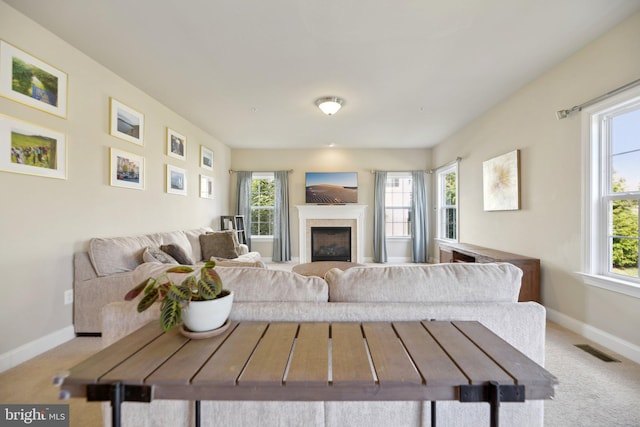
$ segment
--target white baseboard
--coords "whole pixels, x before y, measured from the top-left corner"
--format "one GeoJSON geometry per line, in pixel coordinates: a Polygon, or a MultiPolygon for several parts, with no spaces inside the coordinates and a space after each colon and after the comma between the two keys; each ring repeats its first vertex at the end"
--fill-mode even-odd
{"type": "Polygon", "coordinates": [[[75,334],[73,325],[71,325],[47,335],[25,344],[4,354],[0,355],[0,373],[12,368],[45,352],[74,338],[75,334]]]}
{"type": "Polygon", "coordinates": [[[547,308],[547,319],[564,327],[629,359],[640,364],[640,346],[634,344],[609,333],[577,320],[555,310],[547,308]]]}

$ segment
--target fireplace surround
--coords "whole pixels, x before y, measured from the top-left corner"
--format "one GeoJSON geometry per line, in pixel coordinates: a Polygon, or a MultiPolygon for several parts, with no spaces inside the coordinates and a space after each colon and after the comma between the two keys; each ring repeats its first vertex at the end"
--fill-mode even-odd
{"type": "Polygon", "coordinates": [[[300,263],[312,262],[311,239],[311,227],[351,227],[351,253],[350,260],[359,263],[364,263],[365,213],[366,209],[366,205],[355,204],[335,205],[317,205],[310,204],[297,206],[299,217],[299,243],[300,263]]]}

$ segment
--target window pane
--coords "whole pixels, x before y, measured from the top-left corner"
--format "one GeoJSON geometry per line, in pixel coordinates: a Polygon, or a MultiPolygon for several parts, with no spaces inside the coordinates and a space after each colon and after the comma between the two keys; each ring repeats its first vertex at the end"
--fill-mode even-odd
{"type": "Polygon", "coordinates": [[[611,120],[611,148],[612,187],[612,192],[635,191],[640,190],[640,147],[640,109],[615,116],[611,120]]]}
{"type": "Polygon", "coordinates": [[[251,235],[256,236],[271,236],[273,233],[273,210],[275,195],[274,190],[275,184],[273,178],[263,176],[261,177],[252,179],[251,204],[251,235]]]}
{"type": "Polygon", "coordinates": [[[456,205],[456,173],[454,172],[446,175],[445,178],[445,205],[456,205]]]}
{"type": "Polygon", "coordinates": [[[445,211],[445,237],[449,239],[457,239],[456,232],[456,208],[446,208],[445,211]]]}
{"type": "Polygon", "coordinates": [[[638,210],[638,199],[629,199],[627,200],[616,200],[609,203],[610,226],[611,232],[610,241],[611,261],[610,263],[612,272],[629,276],[638,277],[638,247],[639,243],[638,210]]]}

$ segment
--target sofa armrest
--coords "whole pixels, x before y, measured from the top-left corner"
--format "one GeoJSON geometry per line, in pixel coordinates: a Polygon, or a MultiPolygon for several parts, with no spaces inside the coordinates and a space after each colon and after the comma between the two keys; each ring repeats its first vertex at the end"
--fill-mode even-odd
{"type": "Polygon", "coordinates": [[[160,307],[151,307],[142,313],[138,313],[137,308],[137,302],[113,302],[102,307],[101,312],[101,319],[102,341],[103,347],[110,345],[149,322],[159,319],[160,311],[160,307]]]}

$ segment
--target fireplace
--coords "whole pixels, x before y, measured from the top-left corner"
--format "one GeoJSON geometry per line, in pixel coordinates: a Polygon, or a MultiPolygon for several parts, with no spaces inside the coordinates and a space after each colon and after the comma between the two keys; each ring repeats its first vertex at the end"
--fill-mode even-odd
{"type": "Polygon", "coordinates": [[[364,263],[365,237],[365,226],[364,222],[366,206],[356,204],[334,205],[298,205],[299,221],[299,251],[300,255],[299,259],[300,263],[312,262],[311,228],[320,227],[344,227],[350,229],[350,253],[349,258],[351,262],[364,263]]]}
{"type": "Polygon", "coordinates": [[[311,227],[311,261],[351,261],[351,227],[311,227]]]}

